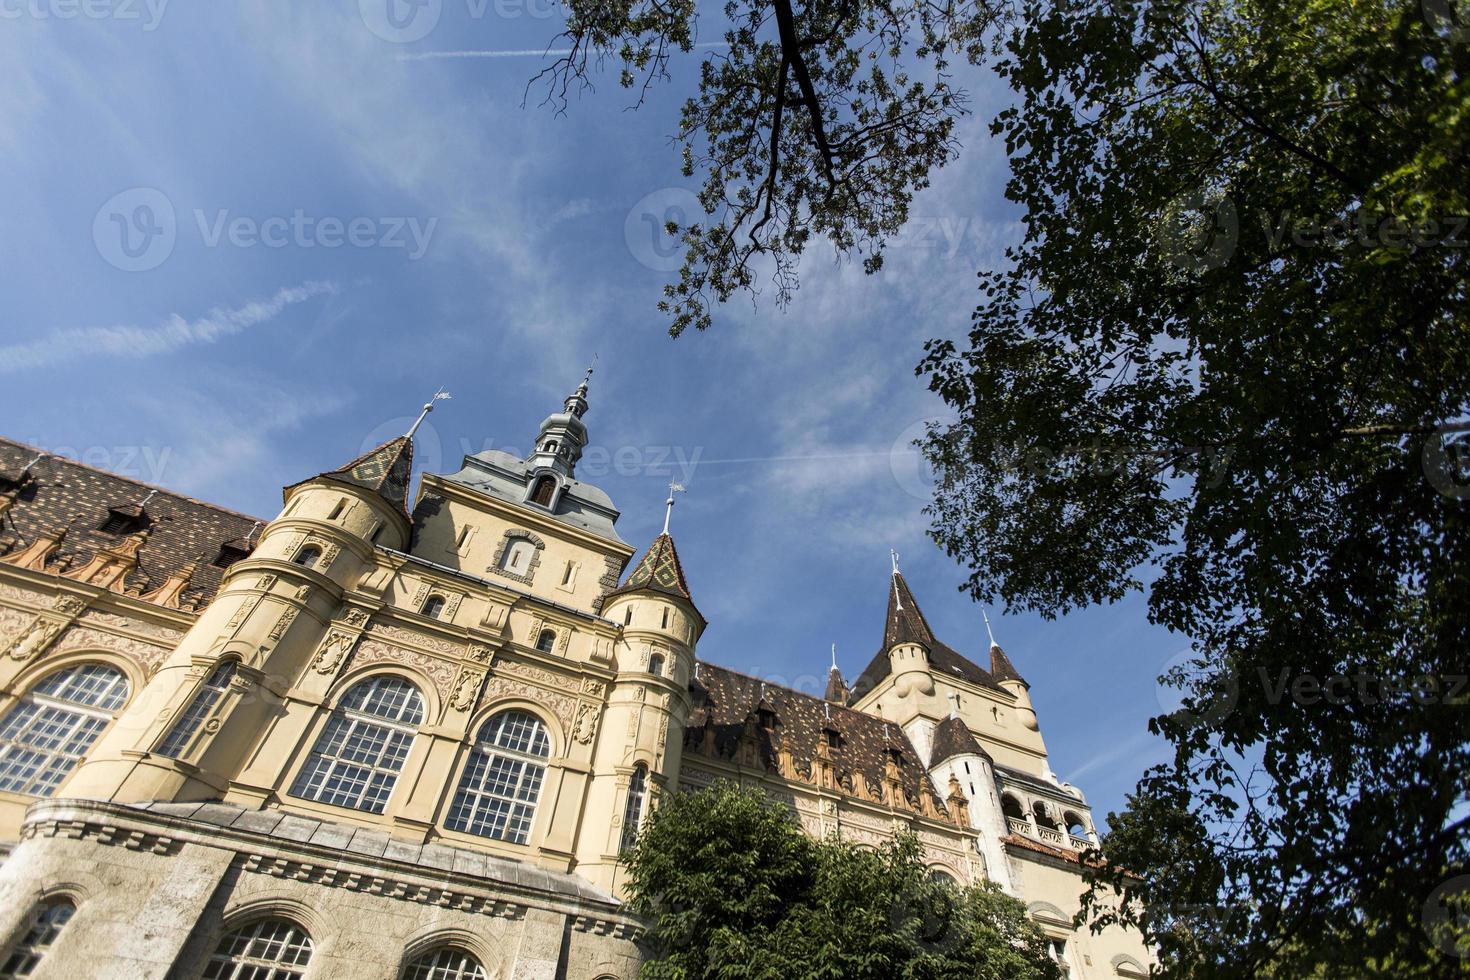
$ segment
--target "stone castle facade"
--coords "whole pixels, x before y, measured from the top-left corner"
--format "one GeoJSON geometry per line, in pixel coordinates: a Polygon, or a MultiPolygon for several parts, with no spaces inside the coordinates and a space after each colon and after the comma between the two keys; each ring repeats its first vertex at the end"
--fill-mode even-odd
{"type": "Polygon", "coordinates": [[[1149,956],[1137,937],[1115,929],[1096,936],[1070,924],[1083,890],[1078,853],[1096,838],[1083,794],[1053,777],[1027,683],[995,644],[983,668],[935,637],[897,567],[889,580],[882,648],[850,688],[835,667],[822,699],[699,661],[695,649],[706,628],[669,533],[660,534],[639,559],[614,528],[619,515],[606,493],[574,477],[588,438],[586,381],[544,423],[528,459],[492,450],[467,457],[457,474],[426,474],[410,502],[412,437],[396,439],[341,467],[286,488],[280,515],[263,521],[0,441],[0,978],[333,978],[629,980],[638,974],[640,923],[622,908],[620,854],[663,793],[726,779],[762,789],[791,806],[808,832],[876,844],[903,830],[916,834],[935,873],[964,883],[989,878],[1026,903],[1074,978],[1144,976],[1149,956]]]}

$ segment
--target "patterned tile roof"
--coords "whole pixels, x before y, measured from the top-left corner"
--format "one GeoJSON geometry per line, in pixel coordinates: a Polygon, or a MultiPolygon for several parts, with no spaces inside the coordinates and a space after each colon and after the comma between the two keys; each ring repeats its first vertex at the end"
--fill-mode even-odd
{"type": "Polygon", "coordinates": [[[852,693],[848,703],[853,704],[884,680],[892,672],[888,653],[899,643],[917,643],[926,649],[931,670],[936,676],[955,678],[977,685],[999,689],[995,676],[936,638],[901,574],[894,572],[889,593],[889,602],[885,621],[884,644],[852,686],[852,693]]]}
{"type": "Polygon", "coordinates": [[[999,645],[992,643],[990,650],[990,674],[998,680],[1014,680],[1026,683],[999,645]]]}
{"type": "Polygon", "coordinates": [[[372,490],[407,514],[413,450],[411,437],[401,436],[372,449],[338,469],[325,472],[321,476],[372,490]]]}
{"type": "Polygon", "coordinates": [[[130,518],[149,533],[137,555],[137,564],[117,586],[118,592],[151,593],[192,563],[196,565],[182,596],[187,603],[206,604],[218,590],[223,569],[213,564],[227,542],[241,548],[263,521],[61,457],[44,456],[22,473],[41,451],[18,442],[0,439],[0,494],[13,494],[13,502],[0,518],[0,554],[11,556],[34,544],[40,535],[66,532],[42,570],[58,573],[83,567],[102,550],[122,548],[128,535],[100,531],[113,513],[130,518]]]}
{"type": "Polygon", "coordinates": [[[685,600],[693,607],[694,603],[672,537],[666,533],[661,533],[653,542],[643,557],[634,568],[623,585],[609,593],[610,596],[641,590],[648,590],[676,597],[685,600]]]}
{"type": "Polygon", "coordinates": [[[754,738],[755,759],[746,760],[779,773],[782,748],[787,749],[797,777],[810,783],[817,760],[829,757],[834,768],[834,782],[850,794],[857,795],[854,774],[859,773],[873,797],[879,796],[887,775],[890,754],[897,763],[896,775],[911,808],[919,804],[922,785],[928,782],[923,762],[901,727],[883,719],[701,661],[697,680],[690,685],[695,705],[686,728],[685,741],[688,752],[739,760],[741,738],[754,738]],[[757,707],[763,704],[770,710],[771,727],[763,726],[757,707]],[[836,747],[831,747],[829,731],[835,732],[836,747]]]}
{"type": "Polygon", "coordinates": [[[932,737],[931,754],[928,765],[932,768],[949,759],[961,755],[975,755],[990,759],[989,755],[980,745],[964,722],[956,716],[949,716],[937,726],[932,737]]]}

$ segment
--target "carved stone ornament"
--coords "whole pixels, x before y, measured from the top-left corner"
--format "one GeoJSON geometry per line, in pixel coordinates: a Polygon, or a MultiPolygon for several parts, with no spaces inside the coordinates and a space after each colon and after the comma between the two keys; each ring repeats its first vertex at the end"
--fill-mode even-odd
{"type": "Polygon", "coordinates": [[[46,649],[62,631],[62,624],[38,617],[27,630],[17,639],[9,652],[9,657],[25,663],[46,649]]]}
{"type": "Polygon", "coordinates": [[[86,601],[80,597],[68,594],[57,595],[53,602],[53,608],[64,615],[71,616],[79,615],[86,608],[86,601]]]}
{"type": "Polygon", "coordinates": [[[602,681],[592,678],[587,678],[583,680],[582,689],[583,693],[595,698],[602,698],[605,691],[605,686],[602,681]]]}
{"type": "Polygon", "coordinates": [[[271,640],[279,640],[294,621],[298,614],[299,610],[295,607],[291,607],[284,611],[268,635],[271,640]]]}
{"type": "Polygon", "coordinates": [[[598,711],[594,705],[584,703],[579,707],[574,732],[574,738],[581,744],[588,744],[592,741],[596,731],[598,711]]]}
{"type": "Polygon", "coordinates": [[[322,674],[330,674],[338,668],[350,651],[356,638],[347,633],[333,630],[323,643],[313,664],[313,669],[322,674]]]}
{"type": "Polygon", "coordinates": [[[491,663],[494,652],[490,646],[482,644],[472,644],[469,648],[467,656],[471,660],[476,663],[487,665],[491,663]]]}
{"type": "Polygon", "coordinates": [[[467,710],[474,705],[481,683],[485,676],[485,671],[463,667],[455,684],[454,691],[450,699],[451,706],[457,710],[467,710]]]}
{"type": "Polygon", "coordinates": [[[267,573],[262,575],[256,587],[262,590],[268,590],[272,588],[277,580],[277,576],[272,573],[267,573]]]}
{"type": "Polygon", "coordinates": [[[349,627],[354,628],[361,628],[367,623],[369,616],[368,611],[358,608],[354,608],[349,610],[344,619],[345,624],[349,627]]]}

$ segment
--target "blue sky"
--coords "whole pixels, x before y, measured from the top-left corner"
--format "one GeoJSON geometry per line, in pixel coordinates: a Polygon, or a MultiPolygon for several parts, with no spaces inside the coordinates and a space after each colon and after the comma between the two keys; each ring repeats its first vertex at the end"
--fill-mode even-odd
{"type": "MultiPolygon", "coordinates": [[[[442,383],[453,393],[422,432],[418,460],[430,470],[453,471],[466,451],[527,448],[537,426],[600,354],[588,418],[595,447],[578,474],[606,488],[623,511],[620,531],[641,549],[659,529],[668,480],[686,482],[673,527],[697,599],[711,622],[700,656],[756,675],[809,687],[825,672],[831,643],[852,678],[881,642],[890,547],[901,551],[904,571],[938,634],[977,659],[986,647],[979,608],[957,592],[963,574],[924,538],[927,480],[907,442],[943,410],[912,372],[926,338],[964,334],[976,299],[974,275],[1017,235],[1016,212],[1004,202],[1005,156],[985,128],[1006,93],[978,72],[970,82],[976,114],[961,125],[962,154],[916,201],[910,228],[874,278],[818,248],[805,256],[800,293],[784,312],[767,295],[721,308],[713,331],[670,341],[656,309],[669,243],[654,238],[658,216],[689,201],[668,137],[695,63],[684,62],[638,113],[610,76],[559,115],[521,96],[541,60],[518,52],[544,48],[559,24],[549,0],[429,0],[416,21],[387,22],[383,0],[188,4],[149,0],[8,0],[0,6],[0,48],[9,81],[0,112],[4,333],[0,340],[5,435],[256,515],[274,515],[281,488],[405,430],[420,404],[442,383]]],[[[1165,750],[1144,725],[1160,707],[1154,679],[1183,643],[1147,624],[1141,600],[1049,621],[991,612],[998,638],[1029,681],[1057,773],[1085,789],[1100,819],[1165,750]]]]}

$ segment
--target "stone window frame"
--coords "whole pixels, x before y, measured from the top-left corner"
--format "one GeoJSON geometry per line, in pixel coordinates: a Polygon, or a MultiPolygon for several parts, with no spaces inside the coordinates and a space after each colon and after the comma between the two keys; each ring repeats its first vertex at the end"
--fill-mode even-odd
{"type": "Polygon", "coordinates": [[[479,958],[459,944],[442,944],[417,954],[410,959],[401,972],[401,980],[486,980],[487,974],[479,958]]]}
{"type": "Polygon", "coordinates": [[[488,570],[494,574],[528,585],[532,584],[534,576],[546,547],[546,541],[535,533],[525,529],[513,528],[505,533],[497,547],[488,570]],[[524,574],[518,574],[501,567],[501,563],[508,549],[516,540],[526,540],[534,546],[529,564],[524,574]]]}
{"type": "Polygon", "coordinates": [[[366,675],[346,687],[317,735],[310,752],[293,779],[287,795],[319,804],[378,814],[385,813],[426,716],[427,703],[420,687],[408,676],[394,671],[366,675]],[[367,770],[360,787],[349,789],[354,779],[343,780],[343,774],[355,770],[367,770]],[[360,746],[379,743],[371,760],[361,759],[360,746]],[[390,690],[391,682],[397,682],[397,690],[390,690]]]}
{"type": "Polygon", "coordinates": [[[63,892],[44,897],[31,908],[25,931],[11,949],[7,950],[0,971],[5,976],[28,976],[42,962],[57,938],[77,912],[80,903],[75,896],[63,892]]]}
{"type": "Polygon", "coordinates": [[[185,709],[173,722],[158,743],[155,754],[169,758],[180,759],[187,753],[206,720],[226,694],[241,665],[238,658],[226,658],[216,663],[210,671],[197,685],[185,709]]]}
{"type": "Polygon", "coordinates": [[[296,920],[283,915],[273,914],[237,924],[224,933],[206,963],[204,976],[232,980],[241,974],[241,967],[274,967],[273,976],[301,978],[310,968],[316,945],[309,930],[296,920]]]}
{"type": "Polygon", "coordinates": [[[6,791],[43,798],[51,797],[131,701],[135,687],[125,671],[105,661],[91,659],[56,667],[42,676],[0,718],[1,749],[0,762],[5,764],[6,791]],[[45,740],[56,743],[50,748],[38,748],[36,742],[24,740],[23,736],[46,734],[45,740]],[[21,766],[28,762],[27,756],[40,756],[21,778],[21,766]]]}

